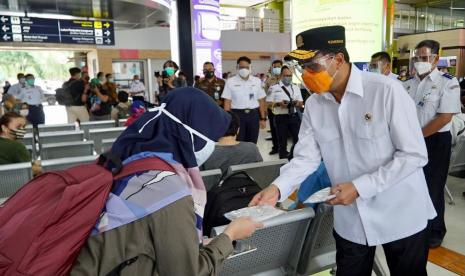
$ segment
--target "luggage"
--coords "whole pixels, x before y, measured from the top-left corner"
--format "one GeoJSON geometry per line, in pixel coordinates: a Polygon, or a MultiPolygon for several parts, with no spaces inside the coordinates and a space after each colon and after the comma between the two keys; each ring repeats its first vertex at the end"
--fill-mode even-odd
{"type": "Polygon", "coordinates": [[[45,173],[31,180],[6,201],[0,208],[0,275],[18,276],[31,275],[37,276],[68,275],[73,265],[103,209],[114,181],[136,173],[156,169],[161,161],[155,158],[146,158],[131,162],[122,168],[120,161],[103,154],[95,164],[81,165],[62,171],[45,173]],[[102,166],[109,160],[117,166],[113,173],[102,166]]]}
{"type": "Polygon", "coordinates": [[[257,183],[246,172],[240,171],[225,177],[223,177],[218,186],[213,187],[207,194],[207,203],[205,209],[203,224],[203,231],[204,235],[209,235],[213,227],[229,224],[229,220],[224,217],[225,213],[242,208],[247,207],[252,199],[261,189],[257,183]]]}

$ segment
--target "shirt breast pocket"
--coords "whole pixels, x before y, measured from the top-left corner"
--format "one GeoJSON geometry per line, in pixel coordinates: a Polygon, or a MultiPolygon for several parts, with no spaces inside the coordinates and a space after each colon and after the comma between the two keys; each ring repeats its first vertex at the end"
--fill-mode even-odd
{"type": "Polygon", "coordinates": [[[338,127],[332,127],[328,128],[324,128],[316,130],[315,131],[315,138],[320,148],[323,158],[325,160],[325,156],[334,152],[335,148],[340,141],[341,137],[338,127]]]}
{"type": "Polygon", "coordinates": [[[356,148],[360,150],[362,155],[365,156],[366,160],[370,160],[374,162],[378,162],[392,156],[393,148],[392,143],[390,139],[389,131],[386,125],[380,124],[372,124],[360,124],[356,127],[356,131],[357,143],[356,148]]]}
{"type": "Polygon", "coordinates": [[[434,114],[439,106],[440,96],[440,95],[436,93],[433,93],[425,97],[424,102],[424,107],[426,112],[434,112],[434,114]]]}

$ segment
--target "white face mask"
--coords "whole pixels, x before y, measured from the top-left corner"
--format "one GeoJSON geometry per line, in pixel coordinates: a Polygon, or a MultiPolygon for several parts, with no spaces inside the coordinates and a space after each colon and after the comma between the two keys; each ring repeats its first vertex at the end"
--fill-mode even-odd
{"type": "Polygon", "coordinates": [[[250,70],[246,68],[241,68],[240,70],[239,68],[239,73],[240,77],[245,78],[247,78],[250,74],[250,70]]]}
{"type": "Polygon", "coordinates": [[[215,148],[215,142],[189,126],[183,123],[176,117],[165,109],[166,105],[164,102],[160,107],[157,107],[149,110],[150,112],[155,111],[160,111],[155,116],[144,124],[140,130],[139,128],[139,133],[143,133],[142,132],[146,125],[148,125],[151,121],[155,119],[163,113],[169,117],[176,122],[184,126],[189,132],[191,136],[193,149],[196,160],[197,165],[200,166],[207,161],[213,152],[215,148]],[[205,146],[199,151],[195,151],[194,142],[194,135],[202,139],[206,142],[205,146]]]}
{"type": "Polygon", "coordinates": [[[140,84],[140,80],[134,80],[134,83],[138,84],[139,82],[140,84]]]}
{"type": "Polygon", "coordinates": [[[29,112],[29,110],[27,109],[23,109],[19,111],[21,116],[26,117],[28,116],[29,112]]]}
{"type": "Polygon", "coordinates": [[[420,74],[420,76],[430,72],[432,68],[432,64],[429,62],[415,62],[414,65],[416,71],[419,76],[420,74]]]}

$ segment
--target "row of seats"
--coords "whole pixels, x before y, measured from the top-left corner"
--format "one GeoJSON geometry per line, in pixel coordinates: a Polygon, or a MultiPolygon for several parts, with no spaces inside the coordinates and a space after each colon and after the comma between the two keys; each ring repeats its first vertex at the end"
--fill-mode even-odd
{"type": "MultiPolygon", "coordinates": [[[[226,260],[219,275],[223,276],[272,275],[296,275],[303,276],[314,274],[336,267],[336,248],[333,236],[333,207],[325,204],[320,204],[315,212],[311,207],[288,212],[266,221],[263,228],[259,229],[249,238],[236,244],[236,248],[246,248],[244,252],[231,256],[226,260]]],[[[374,274],[378,276],[387,275],[376,256],[373,268],[374,274]]],[[[223,232],[226,226],[213,228],[212,237],[223,232]]]]}
{"type": "MultiPolygon", "coordinates": [[[[87,134],[90,129],[102,128],[123,127],[128,119],[123,119],[121,120],[116,120],[94,121],[84,122],[80,123],[79,130],[83,130],[87,134]]],[[[65,131],[69,131],[76,130],[76,124],[62,124],[50,125],[40,124],[38,126],[39,132],[46,132],[65,131]]],[[[27,133],[32,134],[33,130],[32,125],[28,125],[26,128],[27,133]]]]}
{"type": "MultiPolygon", "coordinates": [[[[225,263],[220,275],[307,275],[319,272],[335,266],[335,244],[332,234],[333,222],[332,207],[322,204],[315,213],[311,208],[291,211],[267,221],[262,229],[260,229],[244,243],[254,245],[250,250],[228,258],[225,263]]],[[[0,198],[11,196],[15,191],[32,177],[31,163],[22,163],[0,166],[0,177],[2,181],[0,192],[0,198]]],[[[232,166],[228,169],[228,173],[233,173],[239,171],[246,171],[263,188],[274,180],[279,174],[279,169],[288,160],[277,160],[279,161],[263,162],[232,166]]],[[[42,161],[43,171],[54,171],[66,169],[76,165],[90,163],[96,161],[96,155],[81,157],[72,157],[42,161]]],[[[221,169],[200,172],[208,189],[217,184],[222,176],[221,169]]],[[[380,276],[386,275],[376,259],[374,268],[375,274],[380,276]]],[[[212,237],[224,231],[224,227],[216,227],[212,232],[212,237]]]]}

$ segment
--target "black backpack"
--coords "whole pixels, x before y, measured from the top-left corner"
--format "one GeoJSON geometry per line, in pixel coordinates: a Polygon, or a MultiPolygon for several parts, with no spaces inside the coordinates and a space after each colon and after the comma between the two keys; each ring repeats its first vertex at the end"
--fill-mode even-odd
{"type": "Polygon", "coordinates": [[[209,235],[213,227],[225,225],[231,221],[224,217],[224,214],[234,210],[240,209],[248,206],[254,195],[261,191],[261,189],[255,181],[245,171],[239,171],[222,178],[217,186],[213,187],[207,194],[207,202],[204,215],[203,224],[203,231],[204,235],[209,235]]]}
{"type": "Polygon", "coordinates": [[[57,101],[59,105],[62,105],[69,106],[75,103],[75,98],[74,100],[70,89],[69,90],[70,86],[78,80],[71,80],[64,83],[63,83],[62,87],[55,90],[56,94],[55,96],[57,101]]]}

